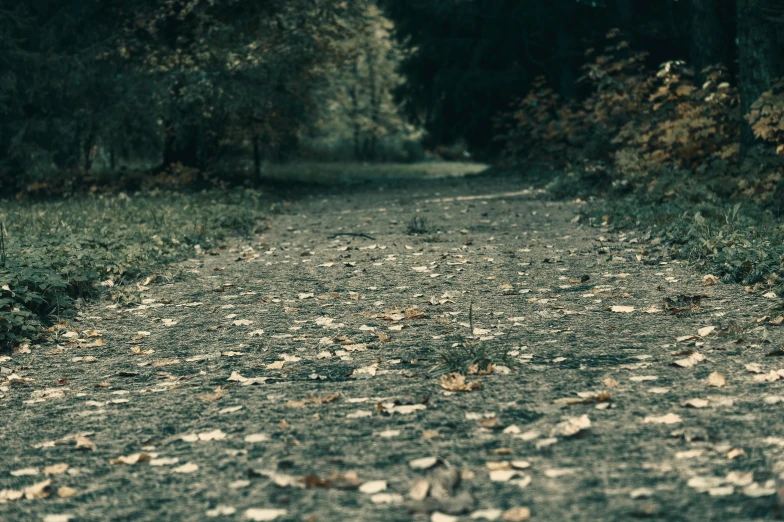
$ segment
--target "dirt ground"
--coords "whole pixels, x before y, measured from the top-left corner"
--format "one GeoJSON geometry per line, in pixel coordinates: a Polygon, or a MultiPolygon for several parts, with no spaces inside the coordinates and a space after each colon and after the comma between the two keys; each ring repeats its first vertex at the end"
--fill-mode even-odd
{"type": "Polygon", "coordinates": [[[650,237],[590,225],[580,218],[584,203],[547,201],[517,180],[481,177],[462,180],[361,186],[295,193],[265,233],[197,256],[139,289],[143,304],[125,309],[105,300],[88,303],[55,343],[0,359],[0,445],[0,519],[11,521],[203,520],[358,521],[542,520],[772,520],[779,502],[777,477],[784,472],[784,348],[772,297],[734,285],[712,284],[686,263],[673,261],[650,237]],[[489,354],[496,362],[492,375],[467,375],[471,391],[463,391],[437,369],[466,351],[489,354]]]}

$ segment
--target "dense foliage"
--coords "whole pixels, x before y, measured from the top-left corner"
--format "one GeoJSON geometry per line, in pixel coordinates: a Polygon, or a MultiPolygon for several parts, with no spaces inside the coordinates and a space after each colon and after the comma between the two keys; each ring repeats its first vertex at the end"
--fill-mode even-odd
{"type": "Polygon", "coordinates": [[[86,196],[63,201],[32,204],[5,203],[0,210],[0,349],[38,337],[42,324],[51,325],[70,316],[78,299],[106,293],[119,304],[140,304],[133,285],[148,277],[184,277],[166,267],[171,261],[205,253],[228,235],[247,235],[263,228],[266,215],[274,210],[269,199],[254,190],[215,192],[188,195],[155,191],[142,195],[86,196]]]}
{"type": "Polygon", "coordinates": [[[784,281],[784,227],[780,222],[784,190],[784,136],[780,129],[784,107],[781,82],[775,82],[743,111],[742,91],[734,86],[732,77],[722,65],[708,66],[697,73],[682,60],[668,61],[655,68],[647,66],[644,53],[637,52],[615,31],[607,33],[608,44],[598,56],[589,51],[581,82],[591,90],[581,101],[560,97],[542,77],[508,115],[498,119],[500,141],[504,144],[507,164],[517,169],[560,169],[564,172],[549,181],[551,191],[558,197],[604,195],[608,202],[601,208],[607,225],[644,227],[671,243],[673,254],[697,261],[708,271],[729,281],[755,285],[761,289],[780,287],[784,281]],[[758,142],[744,143],[744,132],[747,127],[758,142]]]}
{"type": "Polygon", "coordinates": [[[263,162],[284,159],[296,153],[302,137],[314,130],[327,111],[335,126],[360,126],[363,144],[355,155],[369,159],[387,135],[401,140],[412,135],[389,93],[402,81],[396,70],[400,51],[388,34],[391,28],[372,0],[337,2],[330,0],[144,0],[67,3],[44,0],[40,2],[6,2],[0,9],[0,115],[0,191],[68,191],[69,185],[52,179],[54,175],[86,186],[122,170],[164,172],[177,183],[209,180],[208,172],[238,176],[259,175],[263,162]],[[347,99],[345,89],[358,95],[347,99]],[[352,77],[345,72],[358,69],[352,77]]]}

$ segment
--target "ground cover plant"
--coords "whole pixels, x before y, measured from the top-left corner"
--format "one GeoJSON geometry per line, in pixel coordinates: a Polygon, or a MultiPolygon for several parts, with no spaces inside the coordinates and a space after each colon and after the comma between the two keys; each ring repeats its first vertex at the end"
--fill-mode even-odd
{"type": "Polygon", "coordinates": [[[258,231],[271,211],[272,199],[258,191],[240,189],[227,192],[214,190],[197,193],[179,193],[156,190],[139,193],[121,193],[98,195],[85,195],[53,201],[29,202],[4,201],[0,209],[0,343],[4,349],[38,338],[41,330],[65,321],[72,315],[75,303],[85,298],[107,293],[117,302],[126,302],[130,295],[124,290],[149,277],[176,277],[166,268],[169,264],[188,256],[208,251],[228,236],[247,235],[258,231]]]}

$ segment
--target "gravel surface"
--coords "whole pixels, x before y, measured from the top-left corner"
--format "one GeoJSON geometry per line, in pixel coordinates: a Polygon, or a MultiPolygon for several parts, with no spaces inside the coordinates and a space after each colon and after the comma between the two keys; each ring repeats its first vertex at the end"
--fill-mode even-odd
{"type": "Polygon", "coordinates": [[[78,319],[59,330],[60,341],[0,359],[0,444],[0,519],[9,521],[204,520],[392,521],[434,520],[557,520],[772,520],[779,504],[777,476],[784,472],[784,368],[781,331],[770,298],[735,285],[713,285],[686,263],[673,261],[649,236],[587,225],[583,202],[549,202],[516,180],[478,176],[464,180],[362,186],[296,192],[263,235],[236,241],[178,265],[175,278],[157,277],[138,289],[143,305],[124,308],[102,300],[82,306],[78,319]],[[466,360],[465,354],[482,354],[496,362],[489,375],[466,375],[465,392],[451,379],[441,380],[447,364],[466,360]]]}

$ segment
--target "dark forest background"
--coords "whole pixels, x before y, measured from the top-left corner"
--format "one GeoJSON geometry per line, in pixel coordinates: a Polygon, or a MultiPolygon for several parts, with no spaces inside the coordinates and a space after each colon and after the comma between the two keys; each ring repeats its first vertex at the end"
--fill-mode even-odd
{"type": "Polygon", "coordinates": [[[780,0],[554,0],[546,3],[509,0],[166,0],[1,1],[0,9],[0,185],[6,193],[91,185],[103,179],[155,177],[184,185],[211,177],[236,181],[262,176],[263,164],[294,159],[392,161],[470,157],[516,165],[537,160],[568,167],[590,160],[612,164],[629,178],[662,168],[707,169],[734,176],[750,153],[766,168],[751,184],[780,169],[775,148],[784,143],[783,88],[776,80],[784,75],[784,3],[780,0]],[[752,153],[754,143],[767,143],[769,154],[752,153]]]}

